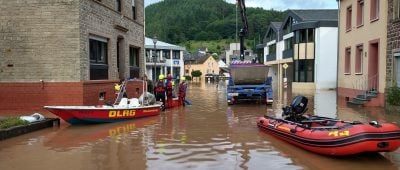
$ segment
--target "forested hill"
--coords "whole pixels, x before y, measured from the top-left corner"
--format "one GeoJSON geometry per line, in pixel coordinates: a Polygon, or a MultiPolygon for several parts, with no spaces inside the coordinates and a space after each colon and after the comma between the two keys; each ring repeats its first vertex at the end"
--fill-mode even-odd
{"type": "MultiPolygon", "coordinates": [[[[152,4],[145,8],[146,21],[146,37],[152,37],[157,36],[160,40],[171,43],[178,44],[191,40],[198,41],[204,41],[226,39],[234,39],[236,32],[236,21],[238,24],[238,31],[241,27],[240,11],[236,13],[236,5],[227,3],[223,0],[165,0],[158,3],[152,4]]],[[[266,29],[271,21],[282,21],[284,16],[284,12],[272,10],[265,10],[261,8],[253,8],[247,7],[246,10],[249,28],[247,38],[245,39],[258,40],[264,36],[266,29]]]]}

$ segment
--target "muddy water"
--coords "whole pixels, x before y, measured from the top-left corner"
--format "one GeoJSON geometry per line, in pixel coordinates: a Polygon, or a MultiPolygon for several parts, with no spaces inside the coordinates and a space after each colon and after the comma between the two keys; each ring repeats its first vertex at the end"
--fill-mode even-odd
{"type": "MultiPolygon", "coordinates": [[[[60,128],[52,128],[39,131],[6,140],[0,142],[0,169],[136,169],[297,169],[400,169],[400,151],[382,154],[365,154],[338,158],[319,155],[303,150],[279,140],[257,129],[255,120],[264,114],[280,116],[280,108],[289,102],[292,95],[291,93],[284,97],[279,96],[282,100],[277,99],[273,106],[248,103],[243,103],[239,105],[227,106],[225,98],[225,84],[221,82],[218,87],[214,84],[193,84],[189,86],[188,97],[194,104],[183,108],[178,108],[166,111],[157,116],[117,123],[83,126],[70,126],[64,122],[60,128]]],[[[336,99],[332,99],[332,92],[328,91],[310,95],[309,114],[317,114],[349,120],[367,121],[371,120],[388,121],[398,121],[400,117],[394,114],[385,113],[381,108],[354,108],[343,106],[338,106],[336,99]]]]}

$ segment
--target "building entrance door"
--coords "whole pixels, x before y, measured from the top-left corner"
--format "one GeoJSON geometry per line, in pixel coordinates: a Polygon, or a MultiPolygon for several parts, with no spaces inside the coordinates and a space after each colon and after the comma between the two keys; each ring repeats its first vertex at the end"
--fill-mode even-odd
{"type": "Polygon", "coordinates": [[[368,67],[369,65],[368,72],[368,90],[376,90],[378,91],[379,79],[378,75],[379,59],[379,42],[374,42],[369,44],[369,62],[368,67]]]}

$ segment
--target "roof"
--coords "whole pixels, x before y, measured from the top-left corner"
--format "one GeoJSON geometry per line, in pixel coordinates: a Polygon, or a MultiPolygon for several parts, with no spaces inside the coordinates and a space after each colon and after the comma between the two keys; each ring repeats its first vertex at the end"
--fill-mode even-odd
{"type": "Polygon", "coordinates": [[[276,37],[281,37],[282,33],[282,31],[279,31],[283,22],[271,22],[267,29],[267,30],[264,36],[264,39],[266,39],[266,36],[267,38],[269,32],[272,31],[274,31],[275,34],[277,34],[276,37]],[[279,32],[279,36],[278,34],[279,32]]]}
{"type": "Polygon", "coordinates": [[[219,59],[218,64],[220,68],[225,67],[223,68],[227,67],[225,68],[229,67],[225,64],[226,63],[221,60],[220,61],[219,59]]]}
{"type": "MultiPolygon", "coordinates": [[[[181,50],[184,51],[187,50],[183,47],[182,47],[175,45],[171,44],[161,41],[158,40],[156,43],[156,48],[159,49],[177,50],[181,50]]],[[[154,46],[153,39],[151,38],[145,37],[145,47],[146,49],[150,49],[154,48],[154,46]]]]}
{"type": "Polygon", "coordinates": [[[203,64],[209,57],[213,57],[210,55],[206,55],[199,57],[195,60],[195,62],[191,64],[203,64]]]}
{"type": "Polygon", "coordinates": [[[271,26],[277,30],[281,27],[282,23],[283,22],[271,22],[270,26],[271,26]]]}
{"type": "Polygon", "coordinates": [[[292,31],[296,30],[309,28],[326,27],[338,27],[338,10],[336,9],[309,9],[305,10],[288,10],[288,14],[283,23],[280,29],[283,30],[284,25],[288,22],[290,17],[294,19],[296,21],[295,22],[292,26],[292,31]]]}
{"type": "Polygon", "coordinates": [[[309,10],[289,10],[289,16],[291,12],[299,18],[298,20],[301,21],[338,21],[338,10],[336,9],[313,9],[309,10]]]}
{"type": "Polygon", "coordinates": [[[184,60],[187,61],[194,61],[201,57],[206,55],[206,54],[199,51],[196,51],[192,53],[184,52],[184,60]]]}
{"type": "Polygon", "coordinates": [[[185,61],[186,63],[191,64],[203,64],[205,61],[211,57],[213,56],[211,55],[202,55],[204,56],[199,56],[195,57],[193,56],[189,58],[186,58],[185,61]]]}

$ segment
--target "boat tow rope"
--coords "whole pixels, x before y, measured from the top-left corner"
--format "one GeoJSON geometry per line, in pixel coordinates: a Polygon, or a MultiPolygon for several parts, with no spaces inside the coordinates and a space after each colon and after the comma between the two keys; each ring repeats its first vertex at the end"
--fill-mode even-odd
{"type": "Polygon", "coordinates": [[[299,121],[301,122],[295,122],[282,119],[278,119],[267,115],[264,115],[264,118],[270,119],[268,123],[271,124],[278,122],[286,123],[295,125],[295,128],[290,130],[292,131],[290,132],[294,133],[298,132],[297,128],[300,127],[304,129],[302,130],[311,129],[312,131],[319,130],[335,130],[347,128],[354,126],[352,125],[363,124],[363,123],[358,121],[354,121],[350,122],[351,121],[346,121],[330,118],[316,116],[312,116],[309,120],[299,121]],[[346,123],[346,124],[339,126],[326,126],[314,127],[310,127],[306,124],[303,123],[321,122],[322,121],[329,121],[346,123]],[[319,118],[313,120],[312,118],[319,118]]]}

